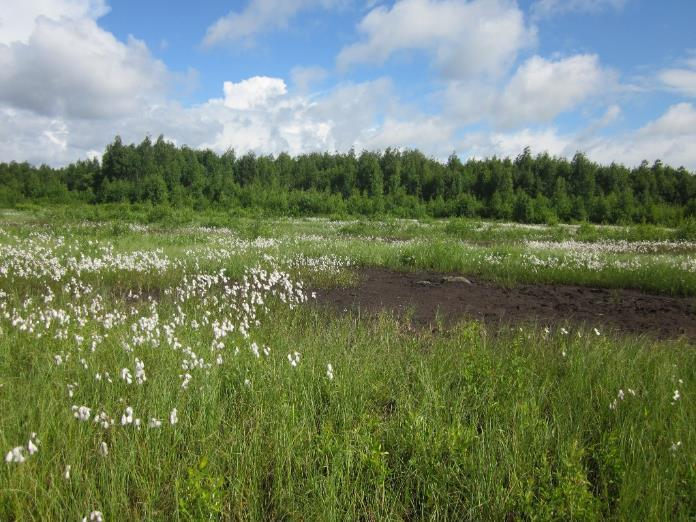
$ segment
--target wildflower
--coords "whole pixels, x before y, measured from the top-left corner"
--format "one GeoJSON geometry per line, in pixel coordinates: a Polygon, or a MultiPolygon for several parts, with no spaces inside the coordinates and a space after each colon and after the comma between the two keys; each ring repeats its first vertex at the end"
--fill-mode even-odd
{"type": "Polygon", "coordinates": [[[94,417],[94,423],[99,424],[104,429],[108,429],[110,425],[114,424],[113,423],[113,419],[110,419],[108,415],[103,411],[96,415],[94,417]]]}
{"type": "Polygon", "coordinates": [[[27,445],[27,450],[30,456],[38,452],[38,448],[35,444],[33,440],[30,438],[27,445]]]}
{"type": "Polygon", "coordinates": [[[65,480],[69,480],[70,479],[71,465],[66,465],[65,469],[63,473],[63,477],[65,480]]]}
{"type": "Polygon", "coordinates": [[[331,363],[327,364],[327,369],[326,373],[327,377],[329,380],[333,380],[334,376],[334,373],[332,365],[330,364],[331,363]]]}
{"type": "Polygon", "coordinates": [[[174,425],[178,423],[178,419],[177,410],[175,407],[171,412],[169,418],[171,426],[172,425],[174,425]]]}
{"type": "Polygon", "coordinates": [[[82,522],[103,522],[103,514],[99,511],[92,511],[89,515],[89,517],[83,517],[82,522]]]}
{"type": "Polygon", "coordinates": [[[26,458],[23,454],[24,448],[21,446],[19,446],[14,448],[7,453],[5,457],[5,463],[21,463],[25,462],[26,458]]]}
{"type": "Polygon", "coordinates": [[[100,454],[104,457],[108,456],[109,450],[108,446],[106,442],[102,441],[100,444],[99,449],[100,454]]]}
{"type": "Polygon", "coordinates": [[[129,384],[132,384],[133,380],[132,376],[129,369],[127,368],[123,368],[120,373],[121,379],[126,381],[128,385],[129,384]]]}
{"type": "Polygon", "coordinates": [[[155,418],[151,418],[148,424],[149,428],[160,428],[162,424],[162,421],[155,418]]]}
{"type": "Polygon", "coordinates": [[[296,367],[300,361],[300,353],[299,353],[295,351],[293,354],[288,354],[288,360],[292,367],[296,367]]]}
{"type": "Polygon", "coordinates": [[[146,378],[144,367],[144,363],[136,357],[135,362],[135,376],[137,384],[143,384],[146,378]]]}
{"type": "Polygon", "coordinates": [[[91,415],[91,410],[89,407],[83,406],[78,407],[73,404],[72,409],[74,417],[79,420],[85,422],[89,420],[91,415]]]}
{"type": "Polygon", "coordinates": [[[122,416],[121,419],[121,424],[123,425],[132,424],[133,422],[133,411],[132,407],[128,406],[130,407],[126,407],[125,412],[122,416]]]}

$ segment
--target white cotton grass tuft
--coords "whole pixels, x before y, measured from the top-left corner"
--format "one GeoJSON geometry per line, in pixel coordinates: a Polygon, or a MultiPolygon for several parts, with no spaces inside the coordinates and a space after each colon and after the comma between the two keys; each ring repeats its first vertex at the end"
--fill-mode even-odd
{"type": "Polygon", "coordinates": [[[104,518],[102,512],[96,510],[91,512],[90,513],[87,517],[83,517],[82,522],[103,522],[104,518]]]}
{"type": "Polygon", "coordinates": [[[334,370],[332,364],[328,363],[327,366],[326,374],[328,379],[331,380],[335,379],[334,378],[334,370]]]}
{"type": "Polygon", "coordinates": [[[290,355],[290,352],[287,356],[289,362],[292,367],[297,367],[300,361],[301,354],[296,351],[292,353],[290,355]]]}
{"type": "Polygon", "coordinates": [[[176,408],[174,408],[170,413],[169,417],[170,425],[174,425],[178,423],[178,413],[176,408]]]}
{"type": "Polygon", "coordinates": [[[79,406],[73,405],[72,407],[73,415],[75,418],[83,422],[89,421],[91,414],[91,409],[86,406],[79,406]]]}
{"type": "Polygon", "coordinates": [[[32,439],[29,439],[27,446],[27,451],[29,455],[33,455],[38,452],[38,448],[32,439]]]}
{"type": "Polygon", "coordinates": [[[128,425],[133,423],[133,411],[132,407],[128,406],[129,407],[126,407],[125,411],[121,418],[121,425],[128,425]]]}
{"type": "Polygon", "coordinates": [[[66,465],[65,469],[62,475],[63,479],[66,480],[70,480],[71,472],[71,465],[67,464],[69,465],[66,465]]]}
{"type": "Polygon", "coordinates": [[[5,463],[23,463],[27,460],[23,453],[25,449],[21,446],[17,446],[8,452],[5,457],[5,463]]]}
{"type": "Polygon", "coordinates": [[[145,368],[144,364],[140,359],[136,358],[135,361],[135,378],[137,384],[142,385],[147,379],[145,373],[145,368]]]}

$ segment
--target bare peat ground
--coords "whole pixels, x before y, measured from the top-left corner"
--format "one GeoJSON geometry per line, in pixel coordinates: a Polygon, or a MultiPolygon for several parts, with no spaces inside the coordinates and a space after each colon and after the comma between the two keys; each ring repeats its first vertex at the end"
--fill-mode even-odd
{"type": "Polygon", "coordinates": [[[479,319],[490,325],[529,323],[556,327],[582,324],[632,334],[643,334],[662,339],[685,338],[696,342],[696,298],[672,297],[646,294],[635,290],[595,288],[578,286],[522,284],[509,288],[490,282],[469,278],[468,282],[442,282],[449,274],[426,272],[399,272],[376,268],[361,270],[358,286],[317,290],[317,303],[335,308],[339,312],[354,310],[370,313],[386,310],[400,316],[408,313],[414,326],[431,327],[436,326],[436,314],[446,324],[452,324],[462,318],[479,319]]]}

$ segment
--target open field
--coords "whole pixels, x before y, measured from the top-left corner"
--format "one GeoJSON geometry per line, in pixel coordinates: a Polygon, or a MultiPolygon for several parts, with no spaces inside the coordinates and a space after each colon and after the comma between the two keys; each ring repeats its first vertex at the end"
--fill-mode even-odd
{"type": "Polygon", "coordinates": [[[509,519],[693,519],[696,515],[696,410],[692,392],[696,376],[696,242],[687,228],[512,225],[460,220],[343,221],[323,219],[228,219],[224,227],[113,219],[85,220],[58,209],[42,213],[4,212],[0,218],[0,443],[6,458],[0,469],[0,520],[80,519],[98,510],[109,520],[138,519],[509,519]],[[401,291],[389,293],[370,283],[377,272],[412,298],[392,307],[401,291]],[[496,298],[487,296],[506,296],[520,313],[496,313],[496,298]],[[573,287],[560,310],[553,298],[563,294],[543,284],[573,287]],[[465,275],[472,283],[441,284],[440,274],[465,275]],[[370,293],[382,294],[385,307],[359,300],[370,293]],[[424,316],[419,301],[431,303],[424,316]]]}

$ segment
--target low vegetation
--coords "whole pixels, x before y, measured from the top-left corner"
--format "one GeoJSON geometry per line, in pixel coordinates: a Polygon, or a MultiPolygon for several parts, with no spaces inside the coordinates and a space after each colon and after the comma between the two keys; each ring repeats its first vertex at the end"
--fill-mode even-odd
{"type": "Polygon", "coordinates": [[[314,304],[311,288],[352,283],[361,266],[380,265],[405,270],[415,267],[472,272],[508,280],[559,280],[598,285],[628,285],[668,293],[696,294],[695,244],[675,239],[671,230],[520,226],[471,222],[280,220],[235,220],[229,228],[150,226],[125,221],[81,222],[14,212],[5,213],[0,240],[0,443],[6,460],[0,470],[0,519],[78,519],[101,514],[108,519],[413,518],[490,519],[692,519],[696,514],[693,388],[696,354],[690,341],[655,342],[648,338],[616,337],[589,326],[545,328],[511,326],[498,330],[470,320],[436,333],[411,328],[406,317],[337,315],[314,304]],[[496,242],[483,245],[482,231],[496,242]]]}

